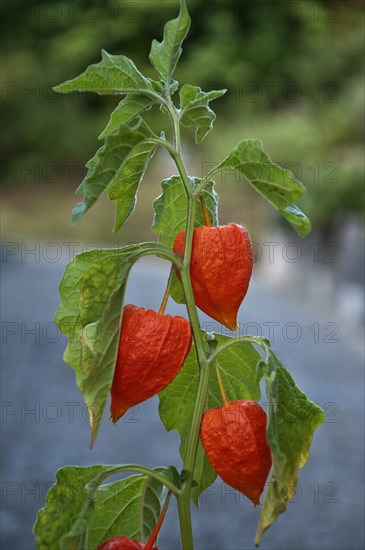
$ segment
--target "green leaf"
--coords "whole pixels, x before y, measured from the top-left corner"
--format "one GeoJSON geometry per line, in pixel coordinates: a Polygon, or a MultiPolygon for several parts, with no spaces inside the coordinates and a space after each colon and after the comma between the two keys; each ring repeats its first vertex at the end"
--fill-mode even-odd
{"type": "MultiPolygon", "coordinates": [[[[175,430],[179,432],[181,440],[180,453],[183,461],[187,450],[187,443],[190,430],[198,382],[198,366],[193,346],[183,367],[170,385],[159,394],[160,402],[159,409],[160,417],[167,430],[175,430]]],[[[261,373],[256,369],[261,357],[251,344],[243,344],[226,349],[219,357],[218,363],[221,377],[229,399],[252,399],[256,401],[260,400],[260,384],[261,373]]],[[[207,458],[200,442],[199,443],[196,466],[193,476],[197,484],[192,491],[192,498],[197,506],[199,495],[215,481],[216,475],[207,458]]],[[[215,370],[211,370],[207,409],[216,408],[223,404],[215,370]]],[[[214,335],[220,345],[232,339],[219,335],[214,335]]]]}
{"type": "Polygon", "coordinates": [[[108,124],[99,137],[99,139],[103,139],[120,128],[122,125],[126,125],[142,113],[150,108],[155,102],[154,98],[139,94],[128,94],[118,105],[111,115],[108,124]]]}
{"type": "Polygon", "coordinates": [[[125,94],[130,92],[135,93],[140,93],[155,97],[157,94],[154,86],[151,80],[143,76],[132,61],[123,55],[111,55],[102,49],[102,60],[98,63],[89,66],[85,71],[75,78],[67,81],[55,87],[54,91],[62,93],[68,93],[76,91],[83,92],[95,92],[99,94],[125,94]]]}
{"type": "Polygon", "coordinates": [[[284,210],[281,210],[281,214],[288,220],[300,236],[303,237],[307,235],[311,232],[311,223],[309,219],[295,204],[288,205],[284,210]]]}
{"type": "Polygon", "coordinates": [[[301,236],[306,235],[310,229],[310,224],[308,220],[293,203],[305,193],[305,188],[293,175],[290,171],[285,169],[274,163],[264,151],[262,142],[257,139],[246,139],[236,146],[224,161],[215,167],[209,175],[211,176],[223,169],[231,169],[236,170],[242,174],[249,182],[265,199],[282,213],[287,220],[291,223],[301,236]]]}
{"type": "Polygon", "coordinates": [[[35,540],[35,544],[38,550],[55,550],[61,549],[61,539],[65,536],[73,529],[75,522],[83,511],[83,528],[79,529],[79,536],[75,537],[71,546],[71,540],[69,548],[79,549],[84,548],[85,537],[84,532],[94,512],[94,503],[87,498],[87,493],[85,489],[86,484],[95,479],[103,470],[104,466],[93,466],[85,468],[73,466],[68,466],[57,471],[55,476],[57,482],[49,490],[46,498],[45,507],[41,509],[38,513],[34,527],[35,540]],[[85,508],[85,503],[89,505],[85,508]]]}
{"type": "Polygon", "coordinates": [[[215,113],[209,108],[209,102],[222,96],[226,93],[226,90],[203,92],[199,87],[186,84],[180,89],[180,110],[181,108],[180,119],[181,123],[185,126],[196,126],[196,134],[195,138],[197,144],[201,142],[207,134],[213,127],[213,124],[216,117],[215,113]]]}
{"type": "Polygon", "coordinates": [[[137,189],[144,172],[146,166],[154,151],[155,147],[152,143],[145,143],[145,140],[151,136],[151,131],[143,121],[139,120],[133,128],[122,125],[118,131],[107,136],[104,144],[87,164],[88,172],[75,194],[84,194],[84,201],[76,205],[72,213],[71,220],[74,224],[93,204],[107,188],[110,199],[117,201],[117,225],[119,229],[132,212],[135,206],[137,189]]]}
{"type": "Polygon", "coordinates": [[[152,64],[164,82],[169,86],[172,76],[182,52],[182,44],[189,30],[190,24],[190,19],[185,0],[180,0],[180,12],[177,18],[166,23],[162,42],[158,42],[157,40],[153,40],[149,57],[152,64]]]}
{"type": "Polygon", "coordinates": [[[55,317],[55,321],[60,330],[70,338],[63,359],[75,370],[77,384],[84,395],[84,399],[88,409],[92,437],[91,446],[95,440],[108,397],[114,371],[119,335],[120,319],[126,281],[136,255],[142,250],[143,244],[114,250],[103,250],[87,252],[77,255],[73,261],[68,264],[60,286],[61,303],[55,317]]]}
{"type": "Polygon", "coordinates": [[[295,495],[299,469],[305,465],[309,457],[309,450],[313,437],[314,431],[324,422],[324,414],[321,408],[307,398],[305,394],[296,386],[292,377],[272,351],[269,348],[266,375],[267,396],[269,404],[268,441],[272,452],[273,462],[273,470],[269,488],[264,501],[256,537],[256,544],[259,544],[262,534],[271,524],[275,522],[278,516],[286,510],[287,502],[295,495]]]}
{"type": "MultiPolygon", "coordinates": [[[[175,237],[180,230],[185,229],[187,213],[187,199],[183,185],[179,176],[171,176],[161,182],[162,194],[153,201],[153,206],[155,211],[152,229],[162,243],[172,248],[175,237]]],[[[207,184],[202,193],[203,198],[211,220],[212,225],[218,225],[218,196],[214,189],[214,183],[211,179],[207,184]]],[[[198,227],[205,224],[202,210],[198,205],[195,224],[198,227]]],[[[197,187],[202,180],[199,178],[192,178],[193,187],[197,187]]]]}
{"type": "MultiPolygon", "coordinates": [[[[173,176],[161,182],[162,194],[154,201],[153,206],[155,211],[152,229],[158,237],[160,242],[172,248],[176,234],[186,226],[187,208],[187,199],[183,185],[179,176],[173,176]]],[[[212,225],[218,225],[218,196],[214,189],[214,181],[209,181],[203,191],[202,195],[210,217],[212,225]]],[[[182,287],[175,273],[173,275],[170,294],[177,303],[185,303],[182,287]]],[[[202,209],[198,207],[196,217],[196,228],[205,224],[202,209]]],[[[201,178],[193,178],[192,182],[195,187],[201,182],[201,178]]]]}
{"type": "Polygon", "coordinates": [[[89,530],[88,541],[88,548],[92,549],[96,548],[102,543],[110,538],[121,534],[142,542],[146,542],[153,530],[159,518],[163,497],[163,486],[153,478],[143,475],[136,475],[99,487],[96,496],[96,506],[89,530]]]}
{"type": "MultiPolygon", "coordinates": [[[[56,472],[56,481],[47,494],[45,506],[39,511],[34,527],[35,543],[38,550],[94,550],[99,544],[115,535],[120,534],[142,541],[147,540],[157,523],[161,510],[163,495],[163,485],[151,477],[145,474],[134,475],[115,482],[99,486],[101,481],[114,473],[118,466],[96,466],[88,467],[67,466],[56,472]],[[85,487],[96,484],[96,491],[92,497],[85,487]]],[[[159,473],[166,468],[155,468],[159,473]]]]}
{"type": "Polygon", "coordinates": [[[111,200],[115,201],[116,205],[116,214],[114,228],[114,232],[119,230],[134,210],[136,203],[136,196],[139,184],[142,179],[147,166],[155,151],[156,147],[153,143],[144,141],[153,135],[146,124],[142,122],[134,138],[136,140],[126,157],[123,163],[117,171],[114,176],[108,187],[108,195],[111,200]]]}

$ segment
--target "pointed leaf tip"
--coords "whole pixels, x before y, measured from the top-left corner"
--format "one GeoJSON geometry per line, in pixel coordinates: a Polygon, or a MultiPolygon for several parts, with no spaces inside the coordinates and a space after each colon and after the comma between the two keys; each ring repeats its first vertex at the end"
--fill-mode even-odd
{"type": "Polygon", "coordinates": [[[269,347],[265,376],[269,409],[269,416],[267,432],[268,442],[271,449],[273,460],[273,470],[261,513],[255,541],[259,543],[263,534],[277,519],[279,515],[285,512],[288,502],[295,494],[299,471],[306,463],[309,457],[309,452],[315,430],[324,422],[324,414],[321,408],[311,401],[307,397],[296,385],[291,375],[269,347]],[[285,443],[290,441],[290,445],[285,443]]]}
{"type": "Polygon", "coordinates": [[[164,82],[169,86],[172,76],[182,52],[182,44],[189,30],[191,21],[185,0],[180,0],[180,12],[177,18],[167,22],[164,28],[163,39],[160,43],[155,38],[152,43],[149,58],[152,64],[164,82]]]}
{"type": "Polygon", "coordinates": [[[141,73],[130,59],[123,55],[112,55],[102,49],[102,58],[100,62],[88,66],[86,70],[75,78],[66,81],[53,88],[56,92],[67,93],[76,91],[83,92],[94,92],[100,94],[126,94],[130,92],[145,94],[149,95],[155,91],[152,82],[141,73]]]}
{"type": "Polygon", "coordinates": [[[284,168],[272,161],[264,150],[261,140],[257,139],[245,139],[236,146],[226,158],[211,171],[210,175],[212,176],[223,169],[236,170],[241,173],[254,189],[282,214],[291,224],[301,237],[308,234],[311,228],[309,220],[294,203],[298,199],[303,195],[306,189],[302,183],[296,179],[291,171],[284,168]]]}

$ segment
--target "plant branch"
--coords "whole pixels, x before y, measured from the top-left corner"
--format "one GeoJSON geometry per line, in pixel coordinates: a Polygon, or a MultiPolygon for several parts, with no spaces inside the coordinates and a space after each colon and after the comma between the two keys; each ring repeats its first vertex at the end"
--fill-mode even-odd
{"type": "Polygon", "coordinates": [[[231,339],[230,341],[226,342],[220,346],[218,346],[208,359],[208,362],[211,366],[216,361],[219,355],[227,349],[235,345],[239,344],[250,343],[258,345],[267,355],[268,351],[268,347],[270,344],[268,340],[264,338],[247,335],[248,336],[241,336],[231,339]]]}
{"type": "Polygon", "coordinates": [[[183,266],[183,264],[178,256],[173,253],[171,249],[164,245],[160,243],[152,242],[151,243],[147,242],[142,244],[146,246],[146,247],[137,252],[133,256],[133,260],[149,255],[154,255],[162,258],[170,262],[174,265],[180,270],[183,266]]]}
{"type": "MultiPolygon", "coordinates": [[[[192,187],[183,162],[179,150],[176,148],[168,141],[164,139],[157,136],[153,136],[144,140],[145,143],[153,143],[162,147],[165,148],[173,159],[175,163],[184,186],[187,196],[193,196],[194,194],[192,187]]],[[[180,141],[179,143],[176,137],[174,139],[175,144],[180,147],[180,141]]],[[[174,122],[177,115],[175,113],[174,118],[174,122]]],[[[175,128],[175,137],[177,131],[175,128]]]]}
{"type": "Polygon", "coordinates": [[[170,95],[168,98],[167,110],[168,109],[172,122],[173,126],[174,138],[174,143],[176,151],[179,156],[181,153],[181,148],[180,127],[179,118],[177,110],[174,105],[172,101],[170,95]]]}
{"type": "Polygon", "coordinates": [[[196,188],[194,192],[196,196],[199,196],[202,191],[213,175],[219,171],[220,167],[220,165],[219,165],[217,166],[216,166],[201,180],[199,184],[196,188]]]}
{"type": "MultiPolygon", "coordinates": [[[[184,459],[184,469],[191,472],[191,476],[182,483],[178,500],[179,517],[181,537],[183,550],[193,550],[194,546],[192,532],[190,503],[193,477],[199,440],[201,422],[207,398],[210,370],[203,334],[201,330],[190,277],[190,266],[192,251],[197,203],[198,199],[193,190],[179,149],[177,147],[174,151],[170,151],[178,169],[187,197],[187,219],[185,231],[185,240],[183,264],[180,274],[188,313],[192,329],[199,370],[199,379],[186,453],[184,459]]],[[[175,144],[179,144],[179,116],[174,107],[174,126],[175,144]]]]}
{"type": "Polygon", "coordinates": [[[164,314],[168,300],[170,293],[171,284],[173,273],[173,267],[171,266],[170,272],[167,283],[165,291],[159,310],[160,315],[164,314]]]}
{"type": "Polygon", "coordinates": [[[194,550],[194,544],[193,539],[191,518],[190,503],[190,495],[186,494],[179,497],[178,500],[178,511],[179,517],[180,531],[182,546],[182,550],[194,550]]]}
{"type": "Polygon", "coordinates": [[[168,478],[164,476],[155,470],[152,470],[146,467],[134,464],[128,464],[126,465],[121,465],[111,466],[109,470],[101,474],[93,481],[87,484],[85,488],[88,494],[89,498],[93,498],[94,494],[100,485],[107,479],[115,474],[120,473],[127,471],[131,471],[139,473],[144,474],[155,479],[168,488],[174,495],[179,496],[179,490],[173,482],[168,478]]]}

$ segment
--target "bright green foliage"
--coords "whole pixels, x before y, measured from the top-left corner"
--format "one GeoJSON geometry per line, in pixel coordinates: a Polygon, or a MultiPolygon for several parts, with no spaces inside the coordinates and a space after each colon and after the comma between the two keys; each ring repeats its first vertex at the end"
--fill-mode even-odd
{"type": "Polygon", "coordinates": [[[309,457],[309,451],[314,432],[324,422],[324,414],[322,409],[310,400],[306,396],[296,385],[292,377],[272,351],[268,349],[266,376],[267,397],[269,405],[268,440],[272,452],[273,460],[273,470],[269,487],[262,510],[255,543],[259,543],[263,532],[286,510],[288,500],[295,496],[298,477],[298,470],[305,465],[309,457]]]}
{"type": "Polygon", "coordinates": [[[310,223],[307,217],[293,203],[306,192],[304,187],[293,175],[290,171],[285,169],[274,163],[264,151],[262,142],[257,139],[245,139],[240,144],[235,147],[227,157],[210,172],[209,176],[211,177],[218,172],[227,169],[236,170],[242,174],[246,180],[248,180],[255,190],[259,192],[263,197],[283,214],[302,237],[310,232],[310,223]]]}
{"type": "Polygon", "coordinates": [[[180,0],[181,7],[179,17],[165,24],[163,41],[159,42],[153,39],[150,55],[150,60],[163,81],[164,81],[169,89],[171,78],[182,52],[181,45],[187,35],[190,25],[190,17],[188,13],[185,0],[180,0]]]}
{"type": "Polygon", "coordinates": [[[151,133],[147,125],[144,123],[139,127],[135,137],[136,141],[134,146],[130,148],[130,151],[108,187],[108,192],[109,198],[115,202],[117,207],[114,227],[114,231],[118,231],[129,217],[135,207],[137,189],[149,161],[153,155],[155,150],[155,145],[146,140],[151,137],[151,133]]]}
{"type": "Polygon", "coordinates": [[[112,113],[108,124],[99,137],[99,139],[103,139],[112,133],[119,130],[122,125],[126,125],[139,115],[150,108],[155,103],[155,99],[145,95],[139,94],[133,94],[129,94],[123,99],[112,113]]]}
{"type": "Polygon", "coordinates": [[[57,481],[48,492],[45,505],[38,513],[34,529],[36,546],[40,550],[62,550],[65,546],[62,539],[74,530],[74,540],[71,548],[80,549],[86,544],[85,530],[94,512],[94,502],[87,499],[86,485],[98,477],[103,470],[103,466],[93,466],[86,468],[67,466],[57,471],[55,476],[57,481]]]}
{"type": "Polygon", "coordinates": [[[96,495],[96,509],[89,530],[89,547],[94,548],[111,537],[122,534],[134,539],[146,542],[157,522],[161,509],[163,490],[162,484],[155,480],[144,475],[136,475],[100,487],[96,495]]]}
{"type": "MultiPolygon", "coordinates": [[[[47,494],[45,507],[40,510],[34,527],[35,542],[39,550],[92,550],[104,541],[117,534],[121,534],[144,541],[149,537],[157,522],[161,509],[163,494],[163,485],[146,474],[134,475],[115,482],[99,486],[102,481],[119,469],[117,466],[98,466],[87,467],[67,466],[56,472],[56,481],[47,494]],[[90,486],[96,486],[90,493],[90,486]]],[[[162,467],[155,470],[162,473],[162,467]]]]}
{"type": "MultiPolygon", "coordinates": [[[[172,383],[159,394],[160,402],[159,410],[161,419],[167,430],[175,430],[179,432],[181,440],[180,453],[183,461],[185,457],[193,410],[198,384],[199,370],[194,347],[190,353],[183,367],[172,383]]],[[[259,383],[262,376],[257,368],[260,361],[260,356],[250,343],[229,348],[222,353],[217,361],[221,377],[229,399],[250,399],[258,401],[261,395],[259,383]]],[[[196,466],[193,476],[197,485],[193,488],[192,497],[197,506],[200,494],[215,481],[216,475],[210,464],[200,442],[199,444],[196,466]]],[[[215,408],[223,404],[215,370],[213,368],[210,376],[207,409],[215,408]]],[[[215,340],[220,344],[230,341],[230,338],[215,334],[215,340]]]]}
{"type": "Polygon", "coordinates": [[[209,102],[215,99],[222,97],[226,92],[226,90],[211,91],[206,93],[202,91],[199,87],[186,84],[180,89],[180,118],[181,124],[188,127],[191,126],[195,126],[196,130],[195,139],[197,144],[201,142],[210,130],[212,130],[214,121],[216,117],[215,113],[209,108],[209,102]]]}
{"type": "Polygon", "coordinates": [[[73,79],[65,82],[55,87],[54,90],[61,93],[68,93],[76,91],[83,92],[94,92],[100,94],[115,94],[140,93],[152,96],[157,95],[151,80],[143,76],[132,61],[123,55],[112,55],[103,50],[102,53],[102,59],[99,63],[89,66],[84,73],[73,79]]]}
{"type": "Polygon", "coordinates": [[[147,125],[141,120],[133,127],[122,125],[118,130],[107,137],[104,144],[87,164],[88,171],[86,176],[77,190],[77,194],[84,194],[84,201],[76,205],[72,213],[72,222],[76,222],[96,201],[106,189],[111,199],[116,201],[117,208],[116,221],[116,227],[120,227],[127,219],[135,207],[137,189],[145,168],[154,150],[154,144],[144,142],[152,134],[147,125]]]}

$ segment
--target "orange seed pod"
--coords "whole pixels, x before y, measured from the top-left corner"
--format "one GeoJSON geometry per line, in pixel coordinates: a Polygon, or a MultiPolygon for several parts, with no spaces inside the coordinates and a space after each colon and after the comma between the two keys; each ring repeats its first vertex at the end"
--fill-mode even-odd
{"type": "Polygon", "coordinates": [[[190,323],[185,319],[178,316],[164,315],[152,310],[132,305],[125,305],[123,314],[117,360],[111,390],[111,420],[116,423],[128,409],[140,403],[158,393],[170,383],[180,370],[190,350],[192,339],[190,323]]]}
{"type": "Polygon", "coordinates": [[[246,496],[257,506],[260,502],[260,496],[263,491],[272,463],[271,452],[266,439],[266,427],[267,419],[265,411],[255,402],[248,400],[240,400],[238,401],[230,401],[225,405],[208,411],[204,414],[201,427],[201,438],[204,449],[213,468],[223,481],[246,496]]]}
{"type": "MultiPolygon", "coordinates": [[[[239,308],[247,292],[253,268],[253,257],[250,239],[246,227],[235,224],[230,224],[225,226],[212,227],[202,226],[194,230],[193,244],[190,268],[190,273],[195,301],[197,306],[208,315],[232,330],[237,330],[237,316],[239,308]]],[[[176,235],[173,247],[175,253],[183,257],[185,242],[185,229],[176,235]]]]}

